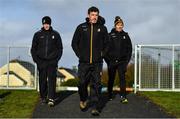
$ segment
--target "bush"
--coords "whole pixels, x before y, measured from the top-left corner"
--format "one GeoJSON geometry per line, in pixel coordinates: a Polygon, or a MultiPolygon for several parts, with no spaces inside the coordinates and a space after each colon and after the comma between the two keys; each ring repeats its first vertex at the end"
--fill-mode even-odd
{"type": "Polygon", "coordinates": [[[64,82],[62,82],[61,86],[66,86],[73,87],[77,87],[79,82],[79,79],[77,78],[73,79],[70,79],[64,82]]]}
{"type": "MultiPolygon", "coordinates": [[[[132,87],[134,82],[133,78],[134,80],[134,71],[133,66],[134,68],[133,64],[130,64],[127,69],[127,71],[125,75],[126,79],[126,86],[128,87],[132,87]]],[[[104,68],[102,77],[101,82],[102,80],[102,85],[107,87],[108,83],[108,72],[106,68],[105,70],[104,68]]],[[[119,86],[120,84],[120,82],[119,77],[117,72],[116,71],[115,81],[114,82],[114,86],[119,86]]]]}
{"type": "MultiPolygon", "coordinates": [[[[133,64],[130,64],[127,69],[127,71],[125,75],[126,79],[126,86],[129,87],[133,87],[134,79],[133,81],[134,77],[134,71],[133,66],[134,68],[133,64]]],[[[65,86],[76,87],[78,86],[79,80],[80,79],[76,78],[74,79],[70,79],[67,81],[62,83],[61,86],[65,86]]],[[[107,87],[108,83],[108,74],[107,69],[104,69],[102,74],[103,74],[101,78],[102,85],[103,87],[107,87]]],[[[114,82],[114,86],[118,86],[120,85],[119,80],[120,82],[119,77],[117,72],[116,74],[115,80],[114,82]]]]}

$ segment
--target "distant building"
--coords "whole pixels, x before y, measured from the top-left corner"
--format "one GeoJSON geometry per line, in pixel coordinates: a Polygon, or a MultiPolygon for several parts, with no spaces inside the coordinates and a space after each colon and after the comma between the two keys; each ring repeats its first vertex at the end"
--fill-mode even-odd
{"type": "MultiPolygon", "coordinates": [[[[34,64],[31,63],[26,61],[22,61],[18,59],[14,59],[16,60],[11,60],[9,64],[9,86],[15,87],[16,86],[20,87],[21,86],[33,87],[34,86],[35,76],[35,68],[34,64]]],[[[57,86],[60,86],[61,82],[64,82],[70,79],[74,79],[77,78],[77,72],[74,70],[68,68],[60,67],[62,68],[58,68],[57,73],[57,86]]],[[[8,63],[0,68],[0,86],[7,86],[8,72],[8,63]]]]}
{"type": "MultiPolygon", "coordinates": [[[[32,63],[15,59],[16,60],[11,60],[9,64],[9,86],[30,86],[28,87],[34,86],[35,67],[32,63]]],[[[8,64],[5,65],[0,68],[0,86],[7,86],[7,81],[8,77],[7,74],[8,74],[7,70],[8,68],[8,64]]]]}
{"type": "Polygon", "coordinates": [[[68,68],[60,67],[58,70],[58,71],[60,74],[59,75],[63,81],[66,81],[70,79],[74,79],[78,77],[77,72],[73,70],[68,68]],[[60,75],[61,73],[61,77],[60,75]]]}

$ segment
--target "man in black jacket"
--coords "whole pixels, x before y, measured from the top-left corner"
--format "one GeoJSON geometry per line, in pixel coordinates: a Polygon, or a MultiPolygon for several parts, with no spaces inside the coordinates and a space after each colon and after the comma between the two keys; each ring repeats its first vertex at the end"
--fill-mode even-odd
{"type": "Polygon", "coordinates": [[[109,78],[108,82],[108,86],[109,100],[112,100],[112,92],[114,80],[115,78],[116,70],[118,70],[118,72],[120,80],[120,99],[122,103],[127,103],[128,101],[126,97],[126,83],[125,76],[126,68],[131,57],[132,51],[132,45],[131,40],[128,34],[129,33],[124,32],[123,30],[124,24],[122,19],[118,16],[115,19],[114,23],[114,27],[110,33],[109,34],[110,39],[109,42],[109,49],[105,57],[105,61],[107,62],[108,68],[108,74],[109,78]]]}
{"type": "Polygon", "coordinates": [[[78,88],[80,90],[78,90],[80,97],[80,107],[82,111],[87,109],[87,103],[88,93],[87,88],[89,83],[90,83],[91,89],[90,94],[90,98],[93,105],[92,106],[92,112],[91,110],[92,115],[99,115],[99,111],[97,109],[97,104],[98,104],[101,87],[101,76],[103,59],[103,55],[105,55],[107,48],[108,35],[107,28],[104,26],[105,22],[104,18],[100,17],[98,8],[94,7],[92,7],[88,9],[88,18],[86,18],[86,22],[85,22],[81,24],[77,27],[73,37],[72,43],[72,47],[76,55],[79,59],[78,72],[80,80],[78,88]]]}
{"type": "Polygon", "coordinates": [[[63,48],[61,38],[58,32],[54,30],[53,29],[51,26],[51,18],[48,16],[46,16],[42,18],[42,22],[43,26],[40,31],[39,31],[34,34],[31,51],[32,57],[34,61],[37,65],[39,72],[39,79],[40,93],[42,104],[48,103],[49,106],[54,106],[55,101],[54,100],[55,96],[56,82],[56,76],[58,64],[58,62],[60,59],[62,55],[62,52],[63,48]],[[48,82],[47,80],[48,78],[48,82]]]}

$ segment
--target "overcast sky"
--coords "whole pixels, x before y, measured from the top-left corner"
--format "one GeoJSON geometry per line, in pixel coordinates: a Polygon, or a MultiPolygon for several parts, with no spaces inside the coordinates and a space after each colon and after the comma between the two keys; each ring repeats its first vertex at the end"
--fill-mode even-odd
{"type": "Polygon", "coordinates": [[[109,31],[112,29],[115,16],[119,15],[125,22],[125,26],[124,30],[128,32],[131,38],[133,45],[138,44],[180,44],[180,0],[0,0],[0,45],[31,45],[32,39],[34,33],[41,28],[41,18],[47,15],[52,18],[52,25],[60,34],[62,38],[64,50],[62,58],[60,62],[59,61],[59,66],[70,67],[70,69],[73,65],[77,65],[78,61],[72,50],[71,45],[72,36],[73,36],[75,28],[81,23],[85,21],[85,17],[87,16],[87,9],[92,6],[98,7],[102,16],[106,18],[106,25],[109,31]]]}

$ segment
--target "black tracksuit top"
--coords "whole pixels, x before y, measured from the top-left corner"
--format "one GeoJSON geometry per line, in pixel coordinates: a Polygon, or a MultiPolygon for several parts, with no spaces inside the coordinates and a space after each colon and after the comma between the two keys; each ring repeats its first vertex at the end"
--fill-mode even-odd
{"type": "Polygon", "coordinates": [[[56,63],[57,63],[60,58],[61,58],[62,54],[63,47],[62,44],[61,38],[58,32],[52,29],[54,28],[50,27],[50,30],[47,31],[42,28],[42,29],[34,34],[31,50],[31,52],[33,59],[36,63],[41,64],[41,61],[50,61],[56,63]]]}
{"type": "Polygon", "coordinates": [[[96,24],[90,24],[88,18],[86,18],[86,22],[83,23],[79,25],[76,29],[72,40],[72,44],[71,44],[74,51],[76,55],[79,59],[79,62],[87,63],[91,64],[95,63],[99,63],[103,61],[103,55],[106,54],[108,48],[107,45],[109,39],[108,36],[107,28],[104,26],[105,22],[104,17],[103,19],[100,15],[96,24]]]}
{"type": "Polygon", "coordinates": [[[107,56],[105,56],[107,60],[114,61],[124,61],[129,62],[130,58],[131,58],[132,50],[132,45],[131,40],[127,32],[121,31],[122,32],[118,32],[113,28],[109,34],[109,49],[107,53],[107,56]]]}

